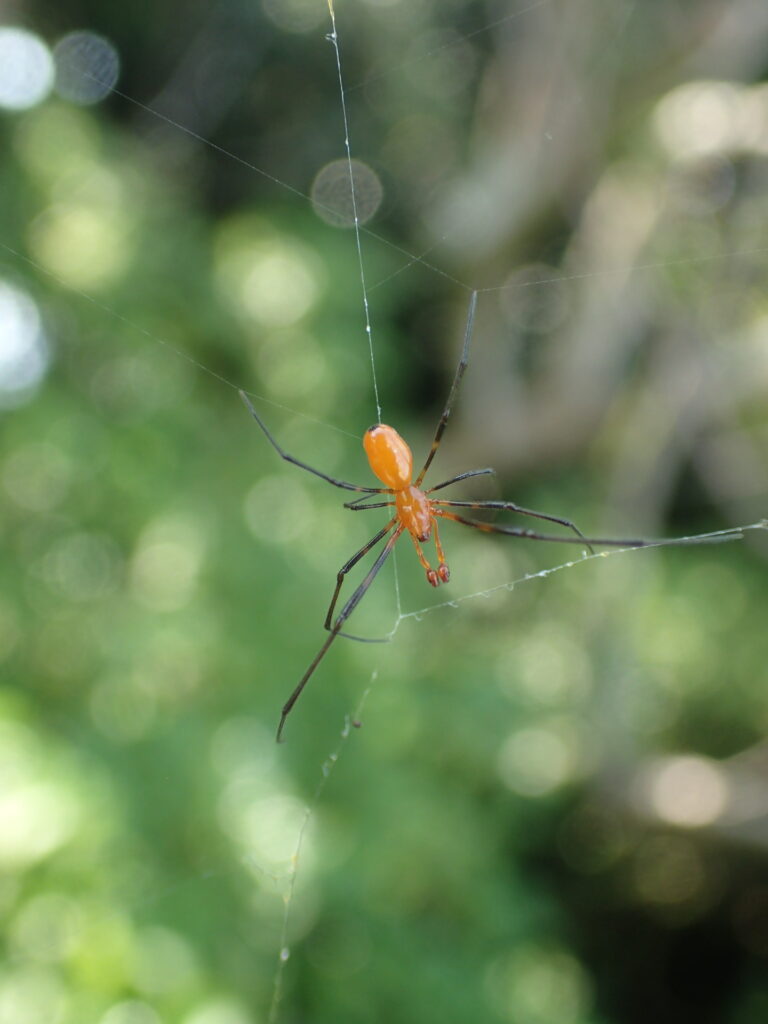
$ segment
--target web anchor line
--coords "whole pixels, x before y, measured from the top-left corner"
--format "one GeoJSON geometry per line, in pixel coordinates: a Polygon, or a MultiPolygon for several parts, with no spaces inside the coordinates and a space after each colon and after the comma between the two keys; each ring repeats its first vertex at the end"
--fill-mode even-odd
{"type": "Polygon", "coordinates": [[[382,421],[382,414],[375,363],[371,322],[362,248],[360,227],[350,141],[349,124],[340,53],[333,0],[327,0],[333,30],[327,37],[333,46],[335,54],[340,97],[345,139],[344,138],[354,223],[354,227],[365,319],[365,329],[367,335],[378,421],[382,421]]]}
{"type": "Polygon", "coordinates": [[[642,547],[624,547],[601,551],[590,554],[586,552],[581,557],[505,582],[484,590],[462,595],[450,600],[399,614],[392,631],[387,635],[388,639],[394,638],[402,621],[412,619],[419,622],[428,614],[448,608],[458,608],[460,604],[476,599],[487,598],[501,591],[511,591],[520,585],[536,579],[543,579],[565,570],[596,560],[662,547],[724,543],[742,540],[747,532],[759,530],[768,531],[768,518],[754,523],[681,538],[661,539],[655,542],[650,542],[642,547]]]}
{"type": "Polygon", "coordinates": [[[321,765],[321,775],[311,799],[306,806],[297,836],[294,851],[291,857],[287,889],[284,898],[284,905],[279,944],[278,960],[274,977],[271,1003],[267,1018],[267,1024],[277,1024],[284,988],[284,977],[285,965],[290,958],[289,930],[300,857],[306,833],[322,794],[350,736],[352,727],[359,727],[363,709],[377,676],[375,670],[371,676],[369,684],[363,692],[352,715],[346,715],[338,744],[321,765]]]}

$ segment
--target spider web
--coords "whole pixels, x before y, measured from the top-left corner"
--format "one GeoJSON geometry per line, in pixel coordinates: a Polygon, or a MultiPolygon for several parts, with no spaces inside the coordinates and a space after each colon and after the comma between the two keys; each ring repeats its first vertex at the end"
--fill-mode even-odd
{"type": "MultiPolygon", "coordinates": [[[[369,351],[376,408],[379,420],[383,416],[376,370],[377,351],[368,299],[369,293],[395,276],[417,267],[436,274],[469,292],[473,286],[429,260],[429,251],[419,254],[410,253],[361,224],[356,209],[355,177],[353,173],[354,141],[348,120],[344,97],[380,76],[397,72],[404,64],[378,72],[346,88],[344,84],[341,41],[337,30],[332,0],[328,0],[332,44],[338,72],[348,175],[354,211],[354,232],[359,266],[361,297],[364,316],[364,339],[369,351]],[[365,243],[369,238],[398,252],[403,262],[399,268],[369,284],[366,276],[365,243]]],[[[296,885],[307,829],[340,757],[346,752],[350,734],[350,724],[361,717],[364,702],[378,674],[374,669],[370,684],[354,714],[345,720],[339,742],[321,765],[319,781],[299,828],[289,870],[278,882],[282,886],[284,913],[269,1021],[274,1024],[279,1020],[285,967],[290,955],[290,929],[296,885]]],[[[552,567],[526,573],[514,579],[413,610],[403,610],[395,561],[396,618],[387,636],[393,638],[402,624],[438,612],[445,613],[467,602],[490,598],[495,593],[514,590],[522,585],[599,559],[612,558],[636,549],[615,549],[570,559],[552,567]]],[[[757,247],[676,260],[664,259],[622,267],[608,266],[579,273],[545,276],[526,281],[477,288],[484,295],[540,286],[557,286],[565,282],[592,279],[679,265],[689,266],[698,262],[729,259],[766,252],[766,248],[757,247]]],[[[85,300],[154,343],[160,344],[227,386],[238,389],[240,385],[202,363],[157,334],[121,315],[118,311],[83,291],[74,290],[85,300]]],[[[225,158],[239,161],[257,174],[267,176],[279,188],[297,192],[294,188],[174,121],[144,106],[146,111],[218,150],[225,158]]],[[[766,528],[765,521],[691,537],[689,541],[714,542],[739,539],[745,532],[766,528]]],[[[462,37],[467,39],[520,17],[547,4],[551,0],[541,0],[462,37]]],[[[1,241],[3,249],[16,260],[28,261],[41,273],[55,279],[55,275],[1,241]]],[[[291,413],[351,437],[355,436],[326,419],[315,420],[294,407],[291,413]]],[[[606,50],[619,38],[631,19],[634,5],[627,5],[624,20],[616,27],[606,50]]],[[[417,63],[428,60],[454,43],[424,51],[411,59],[417,63]]],[[[258,395],[259,401],[284,409],[286,405],[258,395]]],[[[135,99],[125,96],[129,102],[141,106],[135,99]]]]}

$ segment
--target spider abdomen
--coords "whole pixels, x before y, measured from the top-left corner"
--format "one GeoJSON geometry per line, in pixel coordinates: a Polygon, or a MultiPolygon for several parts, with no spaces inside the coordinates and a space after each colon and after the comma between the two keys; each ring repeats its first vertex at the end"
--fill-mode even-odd
{"type": "Polygon", "coordinates": [[[401,524],[417,541],[426,542],[430,538],[432,526],[432,516],[429,502],[424,492],[413,485],[410,485],[395,492],[395,502],[397,514],[401,524]]]}
{"type": "Polygon", "coordinates": [[[375,424],[366,431],[362,442],[372,471],[385,486],[397,491],[409,486],[412,478],[413,460],[411,449],[394,428],[383,424],[375,424]]]}

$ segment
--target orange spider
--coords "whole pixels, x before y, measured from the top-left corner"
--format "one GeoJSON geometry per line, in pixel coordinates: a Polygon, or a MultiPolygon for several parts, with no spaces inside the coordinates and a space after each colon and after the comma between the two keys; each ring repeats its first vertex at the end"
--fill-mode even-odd
{"type": "Polygon", "coordinates": [[[276,739],[281,740],[285,721],[311,676],[337,636],[350,637],[341,628],[362,599],[403,532],[409,533],[428,581],[434,588],[449,581],[450,574],[438,533],[438,518],[449,520],[484,531],[540,541],[582,543],[592,552],[592,546],[641,547],[660,543],[646,540],[589,539],[585,537],[570,520],[521,507],[511,502],[493,501],[472,502],[432,499],[429,495],[461,480],[494,473],[490,468],[467,471],[426,490],[421,485],[440,444],[462,376],[467,365],[478,294],[474,291],[470,299],[462,353],[444,410],[439,421],[430,451],[417,478],[413,482],[413,456],[408,445],[393,427],[376,423],[365,432],[363,445],[372,471],[385,487],[366,487],[335,479],[286,453],[267,429],[244,392],[239,392],[249,411],[281,458],[343,489],[365,493],[361,497],[345,504],[345,508],[355,511],[391,507],[395,509],[393,517],[376,535],[344,564],[337,575],[337,582],[326,616],[324,627],[330,634],[283,706],[276,739]],[[541,534],[524,528],[479,522],[448,511],[448,507],[505,510],[557,523],[572,530],[576,537],[541,534]],[[389,539],[365,577],[332,623],[335,606],[346,574],[377,544],[389,534],[389,539]],[[437,570],[431,566],[422,547],[433,535],[438,562],[437,570]],[[392,500],[363,504],[371,494],[391,494],[392,500]]]}

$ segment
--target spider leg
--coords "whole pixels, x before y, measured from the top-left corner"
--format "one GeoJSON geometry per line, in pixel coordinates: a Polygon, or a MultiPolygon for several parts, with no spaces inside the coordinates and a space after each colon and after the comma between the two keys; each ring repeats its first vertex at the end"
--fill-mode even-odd
{"type": "Polygon", "coordinates": [[[420,563],[426,572],[427,580],[433,587],[439,586],[439,578],[436,570],[432,568],[424,553],[423,549],[415,536],[411,535],[411,539],[413,543],[420,563]]]}
{"type": "Polygon", "coordinates": [[[710,539],[686,538],[661,538],[656,541],[644,541],[636,538],[628,539],[587,537],[583,538],[571,537],[557,537],[551,534],[539,534],[531,529],[523,529],[519,526],[505,526],[490,522],[479,522],[475,519],[467,519],[452,512],[444,512],[440,509],[432,509],[433,515],[482,530],[486,534],[504,534],[508,537],[522,537],[529,541],[550,541],[556,544],[578,544],[580,540],[584,543],[599,548],[644,548],[683,547],[690,544],[703,544],[712,543],[710,539]]]}
{"type": "Polygon", "coordinates": [[[344,508],[355,511],[381,508],[394,506],[395,502],[378,502],[376,503],[368,504],[344,503],[344,508]]]}
{"type": "Polygon", "coordinates": [[[370,500],[370,495],[366,494],[362,494],[347,503],[343,503],[345,508],[354,508],[358,503],[363,502],[370,500]]]}
{"type": "Polygon", "coordinates": [[[432,523],[432,528],[434,536],[435,545],[439,563],[438,570],[438,576],[443,583],[447,583],[450,578],[450,572],[446,562],[444,551],[440,540],[437,521],[433,516],[432,523]]]}
{"type": "Polygon", "coordinates": [[[432,487],[426,490],[425,493],[428,494],[441,489],[458,482],[470,478],[485,475],[496,475],[496,471],[492,468],[485,468],[465,472],[432,487]]]}
{"type": "Polygon", "coordinates": [[[594,552],[589,541],[576,526],[573,522],[568,519],[524,508],[513,503],[501,501],[483,501],[477,502],[440,500],[432,503],[444,507],[462,507],[472,509],[505,510],[557,523],[571,529],[586,545],[592,555],[594,552]]]}
{"type": "MultiPolygon", "coordinates": [[[[338,572],[336,586],[325,618],[324,629],[331,631],[331,622],[333,614],[344,579],[347,573],[390,531],[397,521],[395,516],[392,520],[346,562],[338,572]]],[[[389,637],[381,638],[365,638],[338,631],[339,636],[366,643],[388,642],[389,637]]]]}
{"type": "Polygon", "coordinates": [[[240,389],[239,394],[244,403],[272,446],[282,459],[317,476],[335,486],[343,489],[368,493],[391,493],[390,489],[380,488],[364,487],[334,478],[314,468],[292,456],[283,450],[259,416],[244,391],[240,389]]]}
{"type": "Polygon", "coordinates": [[[448,397],[445,407],[438,424],[432,446],[422,469],[415,482],[415,486],[419,487],[438,449],[444,431],[464,372],[468,363],[468,357],[477,303],[477,291],[473,291],[470,298],[465,331],[465,338],[461,356],[448,397]]]}
{"type": "Polygon", "coordinates": [[[276,738],[280,743],[286,719],[318,665],[340,632],[341,628],[362,599],[393,549],[394,545],[402,532],[403,527],[397,527],[365,577],[347,601],[338,616],[327,638],[284,705],[282,710],[276,738]]]}

